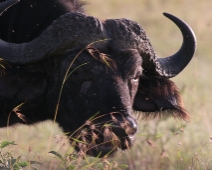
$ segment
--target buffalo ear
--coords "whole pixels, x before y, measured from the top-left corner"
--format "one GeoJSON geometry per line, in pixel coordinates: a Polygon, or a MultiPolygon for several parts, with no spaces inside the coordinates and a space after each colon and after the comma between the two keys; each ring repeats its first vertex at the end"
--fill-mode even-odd
{"type": "Polygon", "coordinates": [[[149,76],[149,77],[144,76],[140,78],[140,80],[138,90],[134,100],[133,110],[145,112],[144,114],[144,118],[154,117],[166,115],[172,115],[172,116],[181,118],[187,121],[189,120],[189,116],[186,110],[184,109],[181,97],[175,84],[170,80],[162,78],[149,76]]]}

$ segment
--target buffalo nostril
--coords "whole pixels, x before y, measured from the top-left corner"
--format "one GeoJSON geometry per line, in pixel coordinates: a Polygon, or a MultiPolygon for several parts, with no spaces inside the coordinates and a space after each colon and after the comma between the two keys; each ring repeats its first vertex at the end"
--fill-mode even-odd
{"type": "Polygon", "coordinates": [[[132,131],[131,133],[135,134],[137,131],[137,124],[136,120],[132,117],[129,116],[126,118],[129,124],[130,128],[132,131]]]}

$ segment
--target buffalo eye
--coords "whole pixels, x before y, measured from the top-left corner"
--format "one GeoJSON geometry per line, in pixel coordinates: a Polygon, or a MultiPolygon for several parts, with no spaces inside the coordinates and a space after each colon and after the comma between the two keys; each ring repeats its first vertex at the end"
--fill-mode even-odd
{"type": "Polygon", "coordinates": [[[137,83],[139,82],[140,75],[141,76],[142,75],[142,71],[138,71],[137,73],[130,77],[131,81],[131,83],[134,83],[132,84],[137,83]]]}
{"type": "Polygon", "coordinates": [[[139,81],[139,76],[134,76],[136,77],[132,77],[131,80],[134,84],[135,83],[139,81]]]}

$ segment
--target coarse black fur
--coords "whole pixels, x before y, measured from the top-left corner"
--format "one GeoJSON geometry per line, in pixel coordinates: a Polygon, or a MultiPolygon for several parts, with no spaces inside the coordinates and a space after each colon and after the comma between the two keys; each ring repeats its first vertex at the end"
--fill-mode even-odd
{"type": "MultiPolygon", "coordinates": [[[[132,114],[133,110],[150,112],[154,117],[166,110],[170,110],[175,113],[174,116],[188,119],[187,113],[183,107],[180,96],[174,83],[169,80],[148,74],[142,67],[142,59],[136,49],[115,49],[109,44],[98,49],[88,45],[85,49],[66,50],[65,54],[52,56],[33,64],[25,65],[2,64],[6,66],[5,72],[0,78],[0,128],[18,123],[27,124],[32,124],[47,120],[54,120],[56,114],[56,122],[60,125],[64,132],[84,142],[78,143],[75,148],[93,156],[99,155],[101,157],[109,153],[115,152],[117,148],[126,149],[132,146],[137,128],[137,123],[132,114]],[[71,66],[68,77],[64,77],[70,65],[71,66]],[[106,127],[105,124],[111,124],[111,127],[106,127]],[[61,87],[63,93],[60,95],[61,87]],[[84,134],[81,133],[84,128],[84,134]],[[67,80],[62,84],[64,79],[67,80]],[[116,140],[117,144],[112,141],[116,140]]],[[[54,20],[65,13],[76,12],[84,13],[83,3],[76,0],[22,0],[7,10],[0,18],[0,38],[8,42],[19,43],[28,42],[40,35],[54,20]]]]}

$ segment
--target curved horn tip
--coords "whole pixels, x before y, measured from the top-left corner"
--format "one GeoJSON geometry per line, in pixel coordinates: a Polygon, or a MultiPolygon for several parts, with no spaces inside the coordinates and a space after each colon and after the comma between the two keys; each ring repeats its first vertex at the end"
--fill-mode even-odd
{"type": "Polygon", "coordinates": [[[171,14],[166,12],[163,12],[163,15],[167,17],[171,16],[175,16],[171,14]]]}
{"type": "MultiPolygon", "coordinates": [[[[192,34],[194,45],[195,43],[195,50],[196,52],[197,42],[196,36],[193,30],[186,22],[179,18],[169,13],[165,12],[163,12],[163,15],[168,18],[174,22],[177,20],[174,21],[173,19],[175,19],[179,20],[185,24],[188,28],[189,29],[191,34],[192,34]]],[[[178,27],[181,29],[179,26],[178,27]]]]}
{"type": "MultiPolygon", "coordinates": [[[[179,19],[179,18],[172,14],[165,12],[163,12],[163,15],[168,18],[170,19],[175,18],[179,19]]],[[[181,20],[181,19],[180,18],[180,20],[181,20]]]]}
{"type": "Polygon", "coordinates": [[[167,78],[171,78],[175,76],[181,72],[187,65],[190,61],[194,55],[197,46],[196,37],[192,29],[186,22],[175,16],[171,14],[164,12],[163,15],[165,16],[177,25],[181,32],[183,37],[183,42],[180,49],[179,48],[178,52],[171,56],[164,58],[158,58],[157,61],[156,66],[157,64],[159,69],[157,71],[160,76],[167,78]]]}

